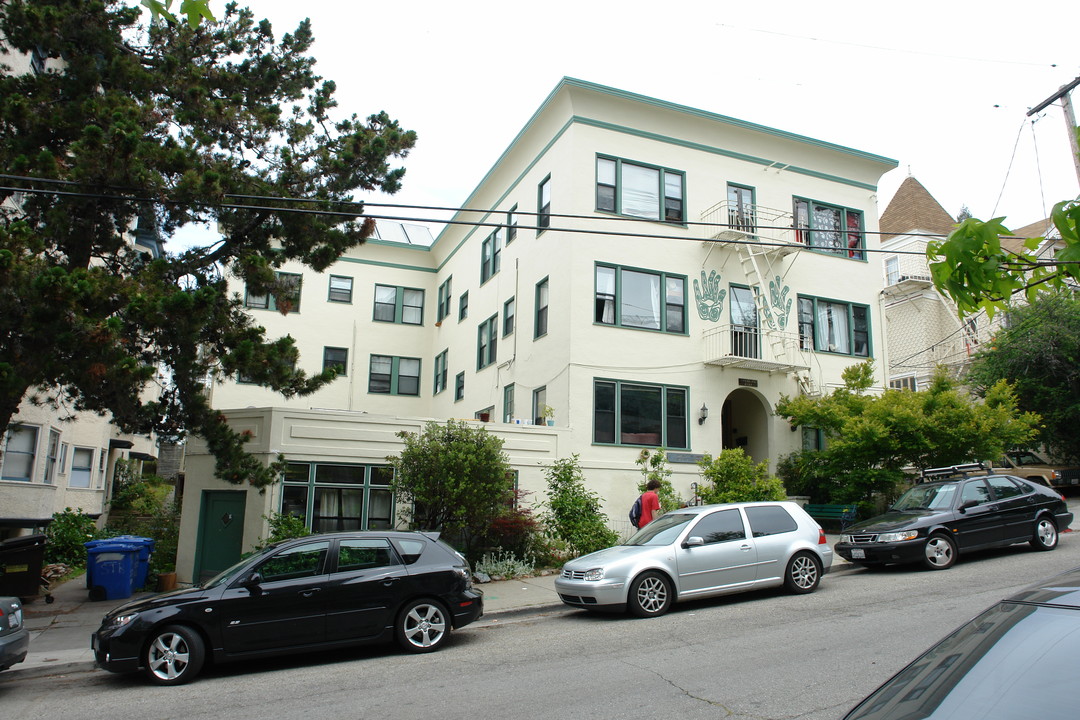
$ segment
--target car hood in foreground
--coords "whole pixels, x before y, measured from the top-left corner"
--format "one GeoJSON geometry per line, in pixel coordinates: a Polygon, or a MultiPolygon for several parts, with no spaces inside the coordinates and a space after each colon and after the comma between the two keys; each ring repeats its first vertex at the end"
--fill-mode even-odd
{"type": "Polygon", "coordinates": [[[172,606],[203,599],[207,596],[207,591],[200,587],[191,587],[154,595],[129,602],[111,610],[106,614],[110,616],[143,612],[165,606],[172,606]]]}
{"type": "Polygon", "coordinates": [[[930,510],[910,510],[908,511],[890,511],[883,514],[849,526],[844,530],[844,534],[873,533],[879,533],[895,531],[908,528],[918,528],[932,523],[952,514],[946,512],[930,510]]]}

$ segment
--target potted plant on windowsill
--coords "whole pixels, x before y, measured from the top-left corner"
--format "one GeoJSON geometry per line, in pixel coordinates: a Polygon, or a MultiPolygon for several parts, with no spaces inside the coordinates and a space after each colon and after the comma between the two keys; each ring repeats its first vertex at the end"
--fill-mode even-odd
{"type": "Polygon", "coordinates": [[[554,409],[550,406],[545,404],[541,409],[541,416],[545,419],[547,426],[554,426],[555,423],[554,418],[554,409]]]}

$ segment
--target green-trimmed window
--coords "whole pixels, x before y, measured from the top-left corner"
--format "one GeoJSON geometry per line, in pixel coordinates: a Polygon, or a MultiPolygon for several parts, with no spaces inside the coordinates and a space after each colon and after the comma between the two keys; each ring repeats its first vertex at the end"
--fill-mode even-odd
{"type": "Polygon", "coordinates": [[[410,396],[415,396],[419,395],[421,360],[417,358],[413,358],[378,355],[370,355],[369,388],[370,393],[410,396]]]}
{"type": "Polygon", "coordinates": [[[462,293],[459,299],[459,303],[458,318],[460,322],[468,317],[469,307],[469,292],[467,291],[462,293]]]}
{"type": "Polygon", "coordinates": [[[835,301],[812,297],[798,296],[798,323],[801,349],[865,357],[870,357],[869,307],[865,305],[835,301]]]}
{"type": "Polygon", "coordinates": [[[424,290],[376,284],[375,288],[374,307],[374,320],[378,322],[387,322],[400,324],[421,325],[423,320],[424,290]]]}
{"type": "Polygon", "coordinates": [[[433,394],[438,394],[447,388],[448,368],[448,350],[444,350],[435,357],[434,366],[434,373],[433,394]]]}
{"type": "Polygon", "coordinates": [[[600,324],[681,334],[686,333],[686,276],[600,264],[596,264],[596,284],[594,321],[600,324]]]}
{"type": "Polygon", "coordinates": [[[514,419],[514,384],[504,385],[503,402],[503,423],[512,423],[514,419]]]}
{"type": "Polygon", "coordinates": [[[329,275],[328,294],[328,301],[332,302],[348,304],[352,302],[353,282],[353,278],[347,276],[329,275]]]}
{"type": "Polygon", "coordinates": [[[283,292],[281,297],[277,298],[271,294],[256,295],[246,290],[245,301],[245,307],[255,309],[265,309],[279,311],[298,312],[300,309],[302,278],[301,274],[278,272],[276,276],[277,281],[285,285],[287,290],[283,292]]]}
{"type": "Polygon", "coordinates": [[[863,212],[797,197],[793,199],[797,241],[814,250],[859,260],[864,259],[865,238],[863,232],[863,212]]]}
{"type": "Polygon", "coordinates": [[[452,276],[439,286],[438,291],[437,321],[441,322],[445,318],[451,313],[452,294],[452,276]]]}
{"type": "Polygon", "coordinates": [[[546,396],[546,386],[542,386],[535,389],[532,394],[532,411],[534,424],[538,425],[542,425],[546,424],[546,419],[544,413],[547,407],[546,396]]]}
{"type": "Polygon", "coordinates": [[[676,170],[636,163],[612,157],[598,156],[596,168],[596,210],[645,219],[682,223],[685,219],[684,173],[676,170]]]}
{"type": "Polygon", "coordinates": [[[504,234],[504,228],[498,227],[488,237],[483,240],[481,247],[481,285],[501,270],[501,256],[504,234]]]}
{"type": "Polygon", "coordinates": [[[504,303],[503,310],[502,332],[503,338],[514,332],[516,307],[515,298],[512,297],[504,303]]]}
{"type": "Polygon", "coordinates": [[[496,362],[498,333],[498,316],[497,313],[479,325],[478,329],[477,352],[477,371],[496,362]]]}
{"type": "Polygon", "coordinates": [[[539,338],[547,334],[548,330],[549,296],[549,280],[546,278],[536,285],[535,296],[534,339],[539,338]]]}
{"type": "Polygon", "coordinates": [[[332,368],[336,370],[339,376],[345,376],[347,372],[348,352],[347,348],[333,347],[324,347],[323,364],[323,372],[332,368]]]}
{"type": "Polygon", "coordinates": [[[686,387],[665,386],[614,380],[595,380],[594,385],[594,444],[628,445],[685,449],[689,447],[687,418],[688,396],[686,387]]]}
{"type": "Polygon", "coordinates": [[[301,518],[313,532],[326,532],[392,528],[394,504],[390,487],[394,471],[390,466],[319,463],[287,462],[282,490],[280,513],[301,518]]]}
{"type": "Polygon", "coordinates": [[[457,374],[455,380],[455,401],[459,401],[464,398],[465,388],[465,372],[463,371],[457,374]]]}
{"type": "Polygon", "coordinates": [[[538,187],[537,218],[537,233],[539,234],[550,227],[551,211],[551,177],[549,176],[542,181],[538,187]]]}
{"type": "Polygon", "coordinates": [[[507,228],[506,241],[507,246],[514,241],[517,236],[519,220],[518,217],[518,205],[515,204],[506,214],[506,226],[507,228]]]}

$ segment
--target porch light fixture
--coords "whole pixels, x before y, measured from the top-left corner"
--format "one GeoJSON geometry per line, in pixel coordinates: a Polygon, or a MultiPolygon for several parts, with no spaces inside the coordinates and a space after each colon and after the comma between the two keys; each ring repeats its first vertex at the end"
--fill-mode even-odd
{"type": "Polygon", "coordinates": [[[698,423],[700,425],[704,423],[708,416],[708,409],[704,402],[699,412],[698,423]]]}

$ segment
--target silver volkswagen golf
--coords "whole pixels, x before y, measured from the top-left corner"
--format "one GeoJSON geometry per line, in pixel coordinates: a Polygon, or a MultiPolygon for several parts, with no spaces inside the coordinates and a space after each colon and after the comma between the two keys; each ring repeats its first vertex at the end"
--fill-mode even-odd
{"type": "Polygon", "coordinates": [[[565,604],[590,610],[628,611],[640,617],[658,616],[668,611],[674,602],[783,585],[793,593],[812,593],[831,566],[833,553],[820,526],[795,502],[752,502],[691,507],[668,512],[635,533],[623,544],[583,556],[566,563],[554,586],[565,604]]]}

